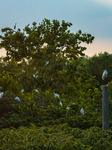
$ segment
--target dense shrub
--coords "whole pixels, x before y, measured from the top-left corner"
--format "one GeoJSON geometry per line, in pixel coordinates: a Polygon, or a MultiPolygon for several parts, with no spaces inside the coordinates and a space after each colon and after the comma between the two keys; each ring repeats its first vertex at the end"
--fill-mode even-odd
{"type": "Polygon", "coordinates": [[[37,127],[33,125],[29,128],[25,127],[21,127],[17,129],[13,128],[2,129],[0,132],[0,150],[73,150],[71,149],[80,150],[110,150],[112,147],[112,131],[102,131],[100,128],[96,127],[91,127],[90,129],[86,130],[81,130],[77,128],[73,128],[69,127],[68,126],[67,124],[63,124],[61,125],[57,125],[45,127],[45,126],[38,128],[37,127]]]}

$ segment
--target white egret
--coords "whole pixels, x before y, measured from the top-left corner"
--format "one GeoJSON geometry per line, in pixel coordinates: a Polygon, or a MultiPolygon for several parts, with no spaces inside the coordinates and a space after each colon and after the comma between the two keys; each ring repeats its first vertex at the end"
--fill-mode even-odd
{"type": "Polygon", "coordinates": [[[54,96],[58,98],[59,98],[59,94],[55,93],[54,92],[54,96]]]}
{"type": "Polygon", "coordinates": [[[107,77],[108,73],[106,69],[105,69],[102,75],[102,80],[103,80],[107,77]]]}
{"type": "Polygon", "coordinates": [[[21,93],[24,93],[24,89],[23,90],[22,88],[21,93]]]}
{"type": "Polygon", "coordinates": [[[16,100],[20,101],[20,98],[19,97],[15,97],[15,101],[16,100]]]}
{"type": "Polygon", "coordinates": [[[80,111],[83,116],[84,114],[84,109],[82,107],[80,111]]]}
{"type": "Polygon", "coordinates": [[[4,92],[0,92],[0,98],[2,98],[4,94],[4,92]]]}
{"type": "Polygon", "coordinates": [[[63,105],[61,101],[60,102],[61,107],[63,105]]]}
{"type": "Polygon", "coordinates": [[[39,93],[39,90],[36,89],[35,92],[39,93]]]}
{"type": "Polygon", "coordinates": [[[49,63],[49,61],[47,61],[46,64],[47,66],[49,63]]]}
{"type": "Polygon", "coordinates": [[[70,110],[70,108],[68,107],[65,109],[70,110]]]}

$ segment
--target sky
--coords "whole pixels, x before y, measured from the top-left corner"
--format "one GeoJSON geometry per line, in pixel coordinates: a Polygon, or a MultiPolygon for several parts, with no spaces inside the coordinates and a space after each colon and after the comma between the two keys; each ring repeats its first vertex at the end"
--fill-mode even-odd
{"type": "MultiPolygon", "coordinates": [[[[38,25],[45,18],[49,19],[51,20],[56,19],[60,21],[65,20],[66,22],[70,22],[73,24],[71,28],[70,27],[70,31],[75,33],[79,30],[82,30],[83,33],[89,33],[95,37],[95,39],[92,44],[88,45],[84,45],[88,48],[85,52],[86,55],[90,56],[90,57],[94,55],[105,51],[109,53],[112,53],[112,0],[0,0],[0,34],[2,34],[1,29],[5,27],[8,27],[13,28],[16,22],[17,24],[17,28],[19,28],[23,29],[26,25],[30,24],[30,25],[35,21],[38,25]]],[[[0,50],[0,56],[5,55],[4,49],[0,50]]]]}

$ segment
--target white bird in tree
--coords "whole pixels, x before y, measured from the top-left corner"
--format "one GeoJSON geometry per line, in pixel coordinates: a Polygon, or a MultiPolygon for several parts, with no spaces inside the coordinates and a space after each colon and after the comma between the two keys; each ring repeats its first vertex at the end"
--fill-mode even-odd
{"type": "Polygon", "coordinates": [[[108,73],[106,69],[105,69],[102,75],[102,80],[103,80],[107,77],[108,73]]]}
{"type": "Polygon", "coordinates": [[[63,105],[61,101],[60,102],[61,107],[63,105]]]}
{"type": "Polygon", "coordinates": [[[83,116],[84,114],[84,109],[82,107],[80,111],[83,116]]]}

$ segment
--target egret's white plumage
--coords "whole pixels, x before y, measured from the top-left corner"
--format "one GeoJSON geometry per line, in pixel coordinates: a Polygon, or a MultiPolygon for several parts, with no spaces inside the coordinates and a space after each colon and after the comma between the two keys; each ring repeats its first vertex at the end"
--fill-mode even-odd
{"type": "Polygon", "coordinates": [[[15,101],[16,100],[20,101],[20,98],[19,97],[15,97],[15,101]]]}
{"type": "Polygon", "coordinates": [[[4,94],[3,92],[0,92],[0,98],[2,98],[4,94]]]}
{"type": "Polygon", "coordinates": [[[102,80],[103,80],[107,77],[108,73],[106,69],[105,69],[102,75],[102,80]]]}
{"type": "Polygon", "coordinates": [[[55,93],[54,92],[54,96],[58,98],[59,98],[59,94],[55,93]]]}
{"type": "Polygon", "coordinates": [[[70,108],[68,107],[65,109],[70,110],[70,108]]]}
{"type": "Polygon", "coordinates": [[[80,111],[83,116],[84,114],[84,109],[82,107],[80,111]]]}
{"type": "Polygon", "coordinates": [[[61,107],[63,105],[61,101],[60,102],[61,107]]]}

